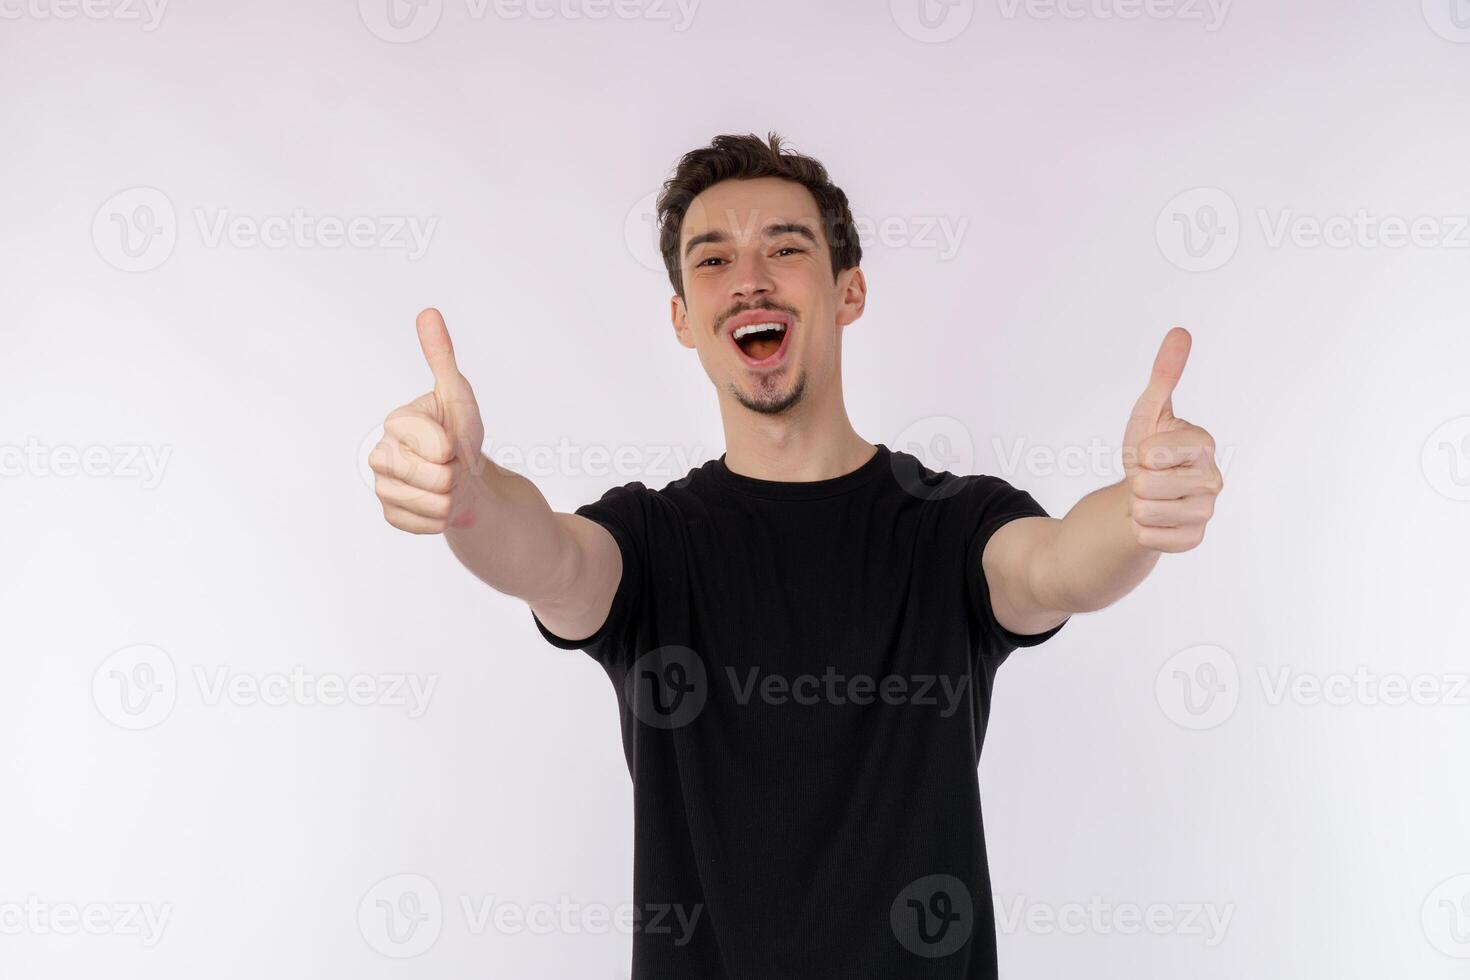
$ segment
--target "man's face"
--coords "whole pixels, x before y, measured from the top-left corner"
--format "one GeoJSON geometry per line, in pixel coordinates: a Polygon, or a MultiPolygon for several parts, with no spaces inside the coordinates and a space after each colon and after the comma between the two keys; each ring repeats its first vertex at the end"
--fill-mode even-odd
{"type": "Polygon", "coordinates": [[[672,299],[672,317],[679,343],[697,350],[703,367],[716,387],[748,409],[768,415],[784,412],[818,392],[840,375],[840,329],[861,315],[865,289],[861,271],[855,267],[833,278],[829,249],[815,199],[801,184],[778,178],[723,181],[705,190],[692,201],[683,220],[679,245],[685,297],[672,299]]]}

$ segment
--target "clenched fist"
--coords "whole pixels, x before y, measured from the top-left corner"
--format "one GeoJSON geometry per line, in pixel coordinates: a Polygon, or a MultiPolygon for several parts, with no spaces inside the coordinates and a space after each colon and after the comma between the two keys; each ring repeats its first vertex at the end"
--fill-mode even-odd
{"type": "Polygon", "coordinates": [[[1160,552],[1180,552],[1192,549],[1202,541],[1206,524],[1214,512],[1215,498],[1223,488],[1223,477],[1215,463],[1215,441],[1205,429],[1173,416],[1172,393],[1184,369],[1192,342],[1188,331],[1176,326],[1167,333],[1157,354],[1148,386],[1134,407],[1125,431],[1123,453],[1131,525],[1139,545],[1160,552]]]}
{"type": "Polygon", "coordinates": [[[485,461],[481,449],[485,435],[473,389],[458,369],[446,325],[438,310],[429,307],[419,314],[416,324],[420,344],[434,379],[434,389],[387,415],[382,439],[368,456],[368,463],[375,475],[375,489],[388,523],[403,530],[423,534],[440,533],[450,527],[469,526],[474,520],[472,492],[485,461]]]}

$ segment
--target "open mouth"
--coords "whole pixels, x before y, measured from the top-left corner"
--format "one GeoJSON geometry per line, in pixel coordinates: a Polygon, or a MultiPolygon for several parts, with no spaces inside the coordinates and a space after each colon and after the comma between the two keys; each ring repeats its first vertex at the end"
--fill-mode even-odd
{"type": "Polygon", "coordinates": [[[786,349],[791,329],[786,321],[774,320],[763,322],[754,322],[740,326],[731,331],[731,337],[742,357],[750,366],[769,366],[779,362],[786,349]]]}

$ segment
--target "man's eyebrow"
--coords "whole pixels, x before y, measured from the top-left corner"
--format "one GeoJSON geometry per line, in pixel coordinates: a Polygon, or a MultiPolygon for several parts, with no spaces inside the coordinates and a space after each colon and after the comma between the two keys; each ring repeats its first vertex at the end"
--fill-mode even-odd
{"type": "MultiPolygon", "coordinates": [[[[799,234],[815,245],[817,241],[815,235],[807,225],[799,222],[786,222],[767,225],[763,233],[769,237],[774,237],[785,234],[799,234]]],[[[724,243],[730,240],[729,234],[718,228],[693,236],[686,244],[684,254],[687,259],[697,245],[709,243],[724,243]]]]}

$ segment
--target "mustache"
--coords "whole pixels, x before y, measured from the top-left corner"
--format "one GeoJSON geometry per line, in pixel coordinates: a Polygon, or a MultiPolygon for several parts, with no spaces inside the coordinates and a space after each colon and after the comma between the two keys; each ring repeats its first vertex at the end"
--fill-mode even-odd
{"type": "Polygon", "coordinates": [[[799,319],[796,309],[769,302],[764,304],[743,306],[729,310],[716,321],[715,328],[717,333],[729,319],[742,313],[758,310],[769,310],[787,314],[794,319],[799,319]]]}

